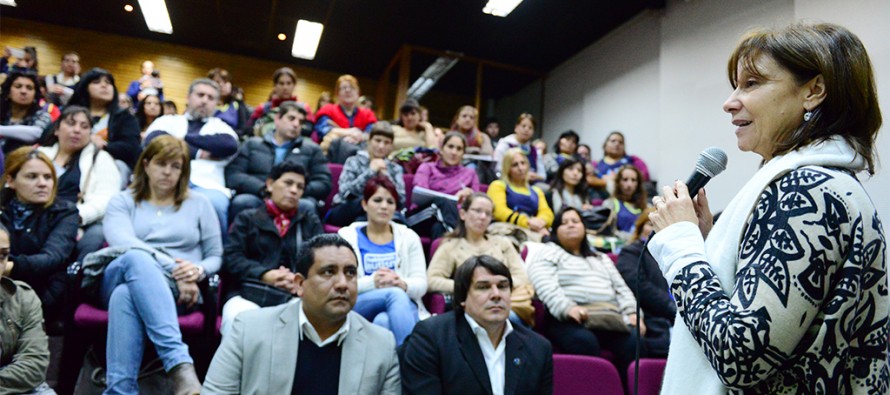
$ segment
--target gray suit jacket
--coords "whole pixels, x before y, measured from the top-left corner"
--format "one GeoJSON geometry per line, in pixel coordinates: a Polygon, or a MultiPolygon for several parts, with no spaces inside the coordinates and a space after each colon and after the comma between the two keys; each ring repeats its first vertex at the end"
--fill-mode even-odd
{"type": "MultiPolygon", "coordinates": [[[[298,324],[298,318],[301,301],[273,307],[244,312],[237,316],[229,334],[225,336],[213,359],[205,379],[202,394],[291,394],[297,360],[300,328],[298,324]]],[[[356,313],[350,312],[348,317],[350,329],[343,343],[338,392],[342,394],[400,394],[401,388],[398,361],[394,337],[388,330],[375,326],[356,313]]]]}

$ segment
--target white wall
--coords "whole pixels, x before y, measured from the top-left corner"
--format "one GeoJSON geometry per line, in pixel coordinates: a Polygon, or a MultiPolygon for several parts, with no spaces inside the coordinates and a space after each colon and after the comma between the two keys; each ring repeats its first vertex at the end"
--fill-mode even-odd
{"type": "MultiPolygon", "coordinates": [[[[552,71],[545,83],[544,124],[545,141],[552,142],[561,131],[571,128],[582,134],[582,140],[593,146],[595,158],[601,155],[600,144],[610,130],[623,130],[627,136],[628,151],[645,159],[654,177],[662,184],[674,179],[687,177],[699,152],[710,145],[720,147],[729,154],[728,170],[709,184],[708,190],[713,210],[722,210],[760,164],[758,155],[738,151],[729,115],[722,111],[722,104],[731,91],[726,74],[726,60],[742,33],[754,27],[783,25],[795,19],[817,20],[842,24],[858,35],[866,45],[874,65],[885,123],[890,123],[890,39],[890,0],[770,0],[766,1],[670,0],[662,12],[645,12],[552,71]]],[[[882,135],[878,141],[878,150],[886,166],[873,178],[864,181],[883,219],[890,219],[890,136],[882,135]]],[[[885,126],[881,133],[886,134],[890,128],[885,126]]]]}

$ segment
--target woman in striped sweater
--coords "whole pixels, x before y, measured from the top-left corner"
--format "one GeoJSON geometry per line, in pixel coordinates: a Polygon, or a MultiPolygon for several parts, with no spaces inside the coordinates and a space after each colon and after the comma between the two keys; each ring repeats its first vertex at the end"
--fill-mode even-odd
{"type": "MultiPolygon", "coordinates": [[[[551,241],[540,248],[533,250],[527,258],[528,275],[538,296],[548,310],[547,336],[562,353],[599,356],[603,347],[614,353],[616,366],[620,373],[626,372],[626,367],[634,358],[635,348],[636,300],[615,266],[608,257],[593,250],[586,238],[586,228],[577,209],[565,206],[556,216],[551,233],[551,241]],[[617,310],[626,326],[618,330],[588,329],[591,314],[595,309],[593,304],[602,305],[604,301],[617,310]]],[[[641,334],[645,334],[645,325],[640,328],[641,334]]]]}

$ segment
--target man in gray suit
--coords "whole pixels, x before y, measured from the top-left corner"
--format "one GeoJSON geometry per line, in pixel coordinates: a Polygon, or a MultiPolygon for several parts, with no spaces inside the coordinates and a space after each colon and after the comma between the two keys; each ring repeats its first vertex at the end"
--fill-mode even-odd
{"type": "Polygon", "coordinates": [[[301,301],[245,312],[236,317],[230,331],[215,354],[205,379],[202,394],[399,394],[401,390],[398,361],[394,337],[388,330],[373,325],[352,310],[357,294],[357,259],[350,244],[336,234],[323,234],[310,239],[301,250],[294,279],[301,301]]]}

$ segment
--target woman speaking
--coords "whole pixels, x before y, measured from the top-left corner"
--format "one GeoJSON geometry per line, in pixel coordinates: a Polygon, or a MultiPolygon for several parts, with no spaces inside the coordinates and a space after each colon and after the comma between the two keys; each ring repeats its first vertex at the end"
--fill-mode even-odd
{"type": "Polygon", "coordinates": [[[890,392],[890,371],[888,367],[888,297],[884,234],[875,207],[855,175],[861,171],[874,172],[876,134],[882,122],[870,60],[861,41],[847,29],[833,24],[797,24],[778,30],[755,31],[744,36],[728,62],[728,76],[734,90],[723,106],[735,125],[739,149],[762,156],[762,166],[731,201],[713,228],[705,191],[691,200],[685,184],[678,182],[653,200],[657,211],[650,216],[657,233],[648,245],[670,284],[678,309],[662,394],[777,393],[883,394],[890,392]]]}

